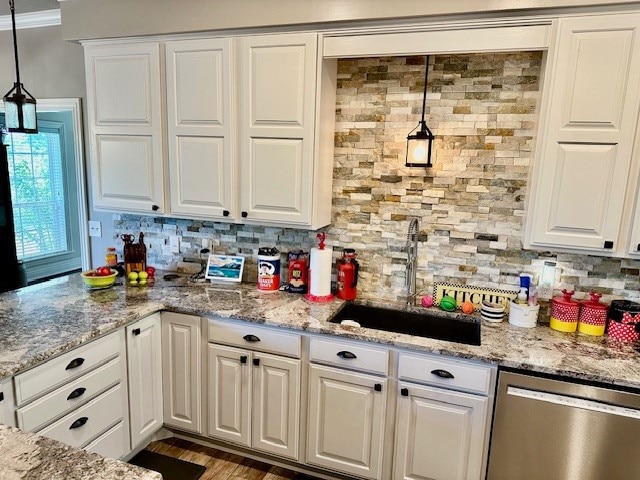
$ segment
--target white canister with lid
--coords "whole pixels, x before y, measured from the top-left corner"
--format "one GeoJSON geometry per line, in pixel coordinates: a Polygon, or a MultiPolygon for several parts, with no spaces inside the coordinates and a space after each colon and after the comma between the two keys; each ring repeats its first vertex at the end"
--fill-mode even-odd
{"type": "Polygon", "coordinates": [[[510,305],[508,322],[515,326],[526,328],[532,328],[536,326],[540,304],[534,305],[520,304],[512,301],[510,305]]]}

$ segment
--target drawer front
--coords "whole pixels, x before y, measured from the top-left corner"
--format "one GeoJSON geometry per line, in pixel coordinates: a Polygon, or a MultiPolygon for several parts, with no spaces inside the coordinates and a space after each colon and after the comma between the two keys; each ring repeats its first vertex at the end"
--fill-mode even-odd
{"type": "Polygon", "coordinates": [[[72,381],[27,405],[17,410],[18,427],[26,431],[32,431],[45,424],[67,411],[74,409],[108,388],[120,382],[121,378],[121,359],[117,357],[106,364],[72,381]]]}
{"type": "Polygon", "coordinates": [[[20,406],[30,400],[74,378],[119,355],[121,345],[124,345],[124,329],[102,338],[79,347],[15,377],[16,405],[20,406]]]}
{"type": "Polygon", "coordinates": [[[45,428],[36,433],[43,436],[55,439],[73,447],[82,447],[94,439],[98,435],[117,423],[123,418],[123,398],[122,388],[119,384],[106,392],[45,428]]]}
{"type": "Polygon", "coordinates": [[[478,365],[437,357],[423,356],[401,353],[399,358],[398,379],[427,384],[441,386],[464,391],[486,395],[490,393],[496,368],[488,366],[478,365]]]}
{"type": "Polygon", "coordinates": [[[284,355],[293,357],[300,358],[301,348],[301,336],[296,334],[282,332],[248,323],[234,323],[215,320],[209,320],[208,337],[209,342],[213,342],[246,348],[253,350],[284,355]]]}
{"type": "Polygon", "coordinates": [[[382,348],[377,348],[362,344],[337,340],[312,337],[310,340],[310,361],[323,363],[337,366],[350,368],[384,375],[388,375],[389,363],[389,351],[382,348]]]}
{"type": "Polygon", "coordinates": [[[121,422],[116,425],[87,445],[84,449],[89,452],[96,453],[104,457],[119,459],[123,457],[127,452],[125,451],[126,437],[125,438],[126,433],[123,422],[121,422]]]}

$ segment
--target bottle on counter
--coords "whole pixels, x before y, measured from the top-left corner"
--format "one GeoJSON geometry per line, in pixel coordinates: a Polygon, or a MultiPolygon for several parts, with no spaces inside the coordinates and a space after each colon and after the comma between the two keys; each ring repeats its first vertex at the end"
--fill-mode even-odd
{"type": "Polygon", "coordinates": [[[107,247],[105,255],[105,265],[111,267],[115,267],[117,264],[117,257],[116,248],[114,247],[107,247]]]}

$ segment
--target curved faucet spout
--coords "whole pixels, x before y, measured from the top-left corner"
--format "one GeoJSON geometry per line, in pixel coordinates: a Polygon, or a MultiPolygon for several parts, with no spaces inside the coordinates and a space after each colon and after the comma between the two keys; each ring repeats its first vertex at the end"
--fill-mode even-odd
{"type": "Polygon", "coordinates": [[[407,253],[407,258],[405,278],[405,286],[408,292],[407,305],[413,305],[416,293],[416,283],[417,265],[418,253],[419,223],[419,219],[416,217],[412,217],[410,221],[407,233],[407,239],[406,243],[407,253]]]}

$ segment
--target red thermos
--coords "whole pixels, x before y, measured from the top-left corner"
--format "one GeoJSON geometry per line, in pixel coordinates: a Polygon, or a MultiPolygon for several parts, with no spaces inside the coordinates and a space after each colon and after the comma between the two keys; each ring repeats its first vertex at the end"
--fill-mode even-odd
{"type": "Polygon", "coordinates": [[[350,248],[344,248],[342,258],[337,260],[337,287],[336,296],[341,299],[346,300],[354,300],[356,297],[359,264],[355,258],[356,257],[355,250],[350,248]]]}

